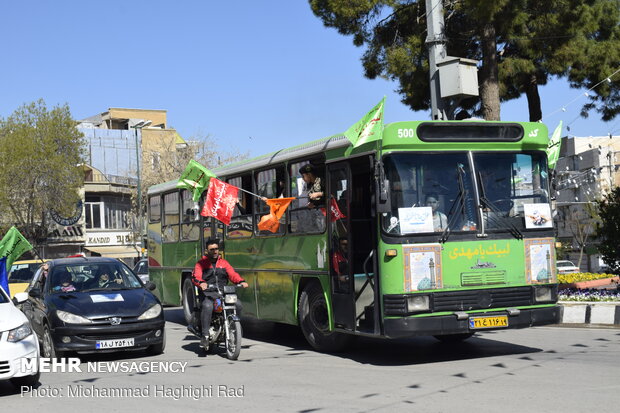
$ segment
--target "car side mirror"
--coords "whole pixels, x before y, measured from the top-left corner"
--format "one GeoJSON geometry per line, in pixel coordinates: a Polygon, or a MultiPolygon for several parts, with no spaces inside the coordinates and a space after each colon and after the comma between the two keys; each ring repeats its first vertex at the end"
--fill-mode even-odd
{"type": "Polygon", "coordinates": [[[24,292],[19,292],[21,293],[16,293],[12,299],[15,305],[23,303],[28,300],[28,293],[24,292]]]}
{"type": "Polygon", "coordinates": [[[152,291],[156,289],[156,285],[153,282],[149,281],[146,283],[145,284],[145,288],[150,291],[152,291]]]}
{"type": "Polygon", "coordinates": [[[29,296],[35,298],[39,298],[42,296],[41,291],[39,288],[32,288],[28,293],[29,296]]]}

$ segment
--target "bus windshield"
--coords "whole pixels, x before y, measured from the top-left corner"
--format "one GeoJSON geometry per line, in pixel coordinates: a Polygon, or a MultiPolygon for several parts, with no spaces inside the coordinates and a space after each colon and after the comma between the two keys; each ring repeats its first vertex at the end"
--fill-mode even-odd
{"type": "Polygon", "coordinates": [[[527,229],[548,228],[552,227],[552,221],[549,203],[548,188],[548,177],[545,157],[540,153],[496,153],[476,153],[473,158],[479,187],[481,205],[487,230],[504,229],[511,225],[519,229],[527,229]]]}
{"type": "Polygon", "coordinates": [[[522,229],[552,228],[548,194],[548,178],[545,158],[542,153],[518,153],[500,152],[472,154],[474,171],[471,170],[467,152],[452,152],[448,153],[393,153],[384,158],[385,173],[390,183],[390,199],[391,211],[382,215],[382,230],[391,235],[405,235],[435,232],[463,232],[480,230],[480,219],[484,219],[484,229],[493,232],[508,231],[519,234],[522,229]],[[480,204],[481,217],[477,212],[480,204]]]}

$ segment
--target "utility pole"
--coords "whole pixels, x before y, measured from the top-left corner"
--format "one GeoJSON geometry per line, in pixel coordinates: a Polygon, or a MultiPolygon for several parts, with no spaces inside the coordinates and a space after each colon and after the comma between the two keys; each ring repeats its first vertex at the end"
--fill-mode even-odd
{"type": "Polygon", "coordinates": [[[432,120],[447,120],[446,109],[446,105],[440,94],[439,71],[437,63],[445,59],[447,55],[445,44],[443,11],[442,0],[426,0],[426,9],[427,29],[428,35],[425,42],[427,46],[429,54],[429,71],[430,85],[431,107],[431,116],[432,120]]]}

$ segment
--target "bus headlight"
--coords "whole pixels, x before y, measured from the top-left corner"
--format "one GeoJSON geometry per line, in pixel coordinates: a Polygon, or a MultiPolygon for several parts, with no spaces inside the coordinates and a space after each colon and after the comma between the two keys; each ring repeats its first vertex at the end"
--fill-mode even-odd
{"type": "Polygon", "coordinates": [[[535,302],[540,303],[549,302],[553,302],[557,301],[557,293],[555,289],[551,286],[534,286],[534,298],[535,302]]]}
{"type": "Polygon", "coordinates": [[[407,297],[407,312],[409,313],[429,311],[430,307],[430,300],[428,295],[412,295],[407,297]]]}

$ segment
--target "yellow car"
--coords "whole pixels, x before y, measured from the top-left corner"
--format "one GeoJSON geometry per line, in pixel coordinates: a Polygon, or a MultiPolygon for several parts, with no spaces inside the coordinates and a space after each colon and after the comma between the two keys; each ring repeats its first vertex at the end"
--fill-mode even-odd
{"type": "MultiPolygon", "coordinates": [[[[11,267],[8,276],[10,294],[11,298],[17,293],[22,292],[26,290],[36,271],[39,269],[43,262],[40,260],[23,260],[21,261],[15,261],[11,267]]],[[[48,261],[47,259],[42,261],[48,261]]]]}

